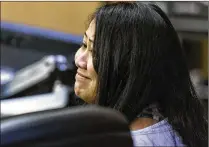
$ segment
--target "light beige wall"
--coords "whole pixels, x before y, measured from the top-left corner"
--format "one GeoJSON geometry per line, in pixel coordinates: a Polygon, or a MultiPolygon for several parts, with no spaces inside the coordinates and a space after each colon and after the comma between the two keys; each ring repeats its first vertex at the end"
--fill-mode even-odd
{"type": "Polygon", "coordinates": [[[44,28],[53,29],[57,31],[65,32],[73,34],[82,34],[85,30],[85,23],[88,19],[88,17],[99,5],[100,7],[101,2],[1,2],[1,20],[6,21],[8,21],[16,23],[27,24],[44,28]]]}

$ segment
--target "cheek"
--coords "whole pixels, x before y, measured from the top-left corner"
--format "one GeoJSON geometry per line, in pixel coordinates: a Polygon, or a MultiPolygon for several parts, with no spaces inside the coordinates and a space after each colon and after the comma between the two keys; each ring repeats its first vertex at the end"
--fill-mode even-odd
{"type": "Polygon", "coordinates": [[[93,81],[96,81],[97,79],[97,74],[94,67],[92,59],[92,57],[91,57],[88,62],[87,67],[89,73],[93,81]]]}

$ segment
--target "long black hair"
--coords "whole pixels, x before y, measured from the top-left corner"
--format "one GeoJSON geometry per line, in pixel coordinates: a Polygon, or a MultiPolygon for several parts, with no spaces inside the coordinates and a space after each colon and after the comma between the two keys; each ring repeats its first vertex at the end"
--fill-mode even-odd
{"type": "Polygon", "coordinates": [[[96,21],[96,28],[93,52],[93,60],[94,66],[98,74],[98,86],[96,102],[100,105],[113,108],[123,113],[131,123],[139,113],[148,105],[156,102],[160,105],[163,115],[167,118],[173,129],[179,133],[183,140],[183,143],[189,146],[200,147],[207,145],[207,121],[204,117],[204,109],[197,97],[189,76],[189,72],[186,63],[184,52],[181,46],[177,33],[169,20],[162,10],[158,6],[151,4],[145,4],[138,2],[120,2],[116,3],[110,4],[101,7],[93,14],[96,21]]]}

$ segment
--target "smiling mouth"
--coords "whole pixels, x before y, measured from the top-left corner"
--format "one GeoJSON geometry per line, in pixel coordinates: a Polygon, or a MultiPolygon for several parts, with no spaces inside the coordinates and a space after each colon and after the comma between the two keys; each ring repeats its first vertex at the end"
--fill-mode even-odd
{"type": "Polygon", "coordinates": [[[82,74],[78,72],[77,71],[76,78],[78,76],[80,78],[89,79],[91,79],[82,74]]]}

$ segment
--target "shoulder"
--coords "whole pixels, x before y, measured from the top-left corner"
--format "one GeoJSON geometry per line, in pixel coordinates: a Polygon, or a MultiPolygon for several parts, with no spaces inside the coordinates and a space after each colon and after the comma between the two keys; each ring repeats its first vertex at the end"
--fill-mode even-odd
{"type": "Polygon", "coordinates": [[[131,132],[134,144],[134,146],[138,147],[139,146],[184,146],[182,143],[180,136],[175,132],[166,120],[162,120],[164,121],[160,121],[160,122],[146,128],[134,131],[131,132]]]}

